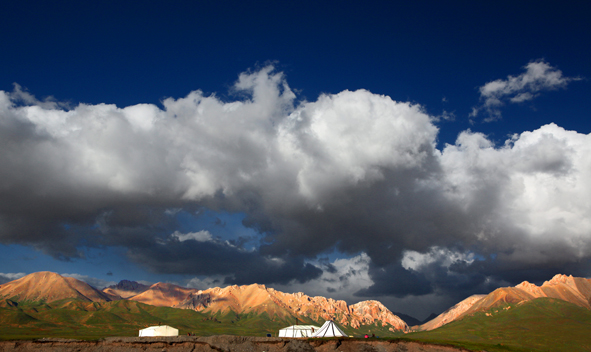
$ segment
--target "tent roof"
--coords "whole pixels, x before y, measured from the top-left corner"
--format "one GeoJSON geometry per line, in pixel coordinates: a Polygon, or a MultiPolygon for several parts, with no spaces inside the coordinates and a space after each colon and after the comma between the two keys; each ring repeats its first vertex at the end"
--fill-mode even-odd
{"type": "Polygon", "coordinates": [[[153,326],[143,329],[139,330],[139,336],[142,337],[166,336],[178,336],[179,330],[175,328],[171,327],[167,325],[161,325],[157,326],[153,326]]]}
{"type": "Polygon", "coordinates": [[[312,329],[312,328],[316,330],[316,329],[320,329],[320,327],[312,325],[295,325],[287,327],[280,329],[281,330],[305,330],[312,329]]]}
{"type": "Polygon", "coordinates": [[[167,325],[160,325],[158,326],[151,326],[140,330],[154,330],[160,328],[167,328],[176,329],[172,327],[167,325]]]}
{"type": "Polygon", "coordinates": [[[311,337],[331,337],[348,336],[331,320],[327,320],[322,326],[319,331],[318,331],[311,337]]]}

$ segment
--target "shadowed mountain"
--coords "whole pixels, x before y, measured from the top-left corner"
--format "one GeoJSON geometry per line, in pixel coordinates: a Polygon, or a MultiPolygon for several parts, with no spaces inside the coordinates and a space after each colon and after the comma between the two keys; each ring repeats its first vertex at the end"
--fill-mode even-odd
{"type": "MultiPolygon", "coordinates": [[[[418,319],[408,315],[401,313],[397,312],[393,312],[393,314],[397,316],[405,322],[409,327],[416,326],[422,324],[422,322],[418,319]]],[[[431,316],[429,320],[432,319],[431,316]]]]}
{"type": "Polygon", "coordinates": [[[133,281],[125,280],[121,280],[118,284],[109,286],[103,289],[103,292],[111,297],[120,297],[115,299],[126,299],[139,294],[147,290],[150,286],[146,285],[133,281]]]}
{"type": "Polygon", "coordinates": [[[44,271],[30,274],[19,279],[0,285],[0,297],[16,301],[40,301],[51,302],[69,298],[79,299],[86,301],[103,302],[112,301],[107,295],[82,281],[69,277],[64,277],[56,273],[44,271]]]}

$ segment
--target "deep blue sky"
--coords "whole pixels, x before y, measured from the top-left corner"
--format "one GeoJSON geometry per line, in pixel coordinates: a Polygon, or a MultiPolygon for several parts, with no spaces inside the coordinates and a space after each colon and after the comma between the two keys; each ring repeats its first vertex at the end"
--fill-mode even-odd
{"type": "MultiPolygon", "coordinates": [[[[164,98],[180,99],[196,89],[227,103],[246,99],[233,88],[241,72],[255,73],[272,64],[296,95],[295,104],[318,101],[320,95],[365,89],[374,94],[388,96],[394,101],[419,104],[439,130],[435,138],[438,153],[448,144],[454,144],[460,131],[481,132],[500,147],[510,135],[536,130],[549,123],[587,136],[591,131],[591,5],[584,1],[125,1],[1,1],[0,6],[0,91],[14,92],[13,82],[41,101],[49,97],[74,109],[80,104],[115,104],[119,109],[138,104],[154,104],[162,110],[164,98]],[[470,117],[473,108],[483,104],[479,89],[489,82],[523,74],[531,62],[544,62],[567,79],[563,85],[543,88],[534,99],[515,104],[506,101],[498,110],[502,117],[485,123],[486,111],[470,117]],[[434,118],[446,114],[453,119],[434,118]]],[[[399,255],[406,249],[426,253],[431,245],[475,254],[478,259],[504,250],[469,242],[464,235],[448,241],[426,239],[419,244],[408,239],[391,242],[400,248],[391,263],[362,245],[357,254],[334,232],[325,247],[309,252],[265,247],[295,223],[297,228],[290,236],[307,240],[316,231],[339,231],[302,211],[269,215],[270,202],[258,209],[247,204],[131,198],[121,195],[78,213],[72,210],[55,216],[53,208],[74,198],[56,196],[56,203],[40,201],[42,192],[25,197],[33,203],[14,210],[8,200],[2,205],[0,223],[18,214],[25,221],[59,224],[75,235],[51,235],[50,227],[24,230],[13,224],[0,227],[0,273],[25,273],[47,270],[84,275],[107,281],[126,279],[185,283],[194,276],[206,280],[207,265],[195,272],[172,265],[165,268],[147,263],[146,256],[158,256],[153,252],[134,252],[134,243],[139,243],[139,215],[128,213],[129,207],[163,209],[184,208],[172,222],[147,224],[144,230],[157,237],[204,230],[258,256],[276,255],[287,261],[293,276],[270,273],[257,279],[284,289],[306,289],[305,283],[320,275],[305,265],[310,262],[327,273],[333,270],[323,264],[369,252],[369,275],[375,284],[363,294],[342,288],[341,297],[351,301],[370,298],[383,299],[393,310],[413,304],[421,307],[406,310],[419,316],[443,309],[458,296],[490,288],[482,285],[485,276],[497,284],[514,284],[528,276],[537,283],[556,269],[572,269],[572,273],[590,275],[588,257],[582,255],[577,263],[549,259],[524,268],[520,275],[510,276],[502,265],[463,271],[465,277],[447,285],[432,278],[435,273],[401,272],[399,255]],[[95,220],[112,209],[124,209],[117,236],[131,236],[131,241],[92,240],[95,220]],[[57,245],[66,237],[75,242],[80,255],[64,254],[48,243],[55,236],[57,245]],[[408,282],[408,290],[377,284],[387,279],[376,271],[386,267],[391,281],[408,282]],[[35,216],[27,217],[28,208],[35,209],[35,216]],[[18,231],[33,231],[25,236],[18,231]],[[75,232],[69,225],[76,222],[75,232]]],[[[383,234],[372,235],[370,220],[358,224],[359,241],[387,241],[383,234]]],[[[11,147],[4,142],[3,169],[16,171],[11,147]]],[[[405,219],[419,223],[443,216],[437,212],[405,219]]],[[[4,182],[4,199],[15,189],[14,183],[4,182]]],[[[582,229],[577,235],[586,243],[590,233],[582,229]]],[[[15,107],[29,104],[13,95],[15,107]]],[[[16,158],[30,158],[31,154],[15,152],[16,158]]],[[[374,216],[380,207],[366,210],[374,216]]],[[[397,230],[408,225],[393,222],[397,230]]],[[[253,277],[245,274],[234,283],[253,277]]],[[[406,210],[390,203],[389,209],[406,210]]],[[[451,232],[435,227],[432,231],[451,232]]]]}
{"type": "MultiPolygon", "coordinates": [[[[337,93],[343,90],[367,89],[376,94],[385,94],[396,100],[417,102],[435,115],[443,109],[456,112],[458,122],[465,128],[466,118],[477,97],[477,87],[489,81],[520,73],[520,68],[531,60],[543,59],[562,70],[566,75],[590,77],[589,4],[584,1],[549,2],[543,1],[506,1],[484,2],[458,1],[380,2],[329,1],[325,2],[277,1],[166,2],[150,1],[99,2],[90,4],[78,1],[26,2],[3,2],[1,30],[3,34],[1,88],[10,92],[14,81],[39,97],[52,96],[61,101],[116,104],[121,107],[139,103],[157,103],[165,97],[181,97],[196,89],[224,96],[239,73],[273,61],[287,75],[290,86],[301,91],[300,97],[315,100],[319,93],[337,93]],[[444,96],[448,104],[440,102],[444,96]]],[[[566,105],[567,92],[545,98],[556,101],[535,101],[540,113],[533,115],[528,108],[519,111],[521,121],[504,121],[507,127],[486,126],[487,130],[504,128],[512,132],[535,128],[554,120],[557,114],[580,115],[589,111],[590,103],[584,101],[589,91],[581,85],[567,93],[572,100],[566,105]]],[[[570,122],[565,128],[589,131],[589,126],[570,122]]],[[[445,135],[446,139],[455,141],[455,134],[445,135]]]]}

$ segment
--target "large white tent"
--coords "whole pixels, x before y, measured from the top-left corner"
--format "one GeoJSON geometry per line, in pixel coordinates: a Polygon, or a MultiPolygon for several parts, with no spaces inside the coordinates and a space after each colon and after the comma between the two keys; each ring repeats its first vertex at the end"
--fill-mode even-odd
{"type": "Polygon", "coordinates": [[[321,328],[313,325],[294,325],[279,330],[279,337],[301,338],[302,337],[310,337],[321,328]]]}
{"type": "Polygon", "coordinates": [[[147,337],[168,336],[178,336],[179,332],[178,329],[171,327],[167,325],[162,325],[158,326],[153,326],[143,329],[139,331],[139,337],[147,337]]]}
{"type": "Polygon", "coordinates": [[[316,338],[329,337],[346,337],[347,335],[331,320],[329,320],[324,323],[320,329],[314,335],[310,336],[316,338]]]}

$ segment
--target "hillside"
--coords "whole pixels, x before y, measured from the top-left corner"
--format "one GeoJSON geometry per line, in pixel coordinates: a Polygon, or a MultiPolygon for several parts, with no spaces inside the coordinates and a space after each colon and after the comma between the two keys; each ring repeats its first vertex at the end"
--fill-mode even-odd
{"type": "Polygon", "coordinates": [[[554,351],[558,352],[585,351],[591,350],[591,339],[589,335],[591,328],[591,311],[567,301],[551,298],[544,297],[515,303],[500,304],[493,308],[475,313],[431,331],[412,333],[405,336],[423,341],[437,343],[449,343],[476,351],[554,351]]]}
{"type": "Polygon", "coordinates": [[[449,309],[432,320],[420,326],[418,330],[431,330],[474,313],[486,311],[493,308],[506,305],[530,301],[539,298],[552,298],[571,303],[585,309],[591,309],[591,279],[556,274],[551,280],[545,282],[540,286],[525,281],[514,287],[503,287],[495,290],[487,295],[475,295],[468,298],[449,309]]]}
{"type": "Polygon", "coordinates": [[[486,296],[484,295],[473,295],[460,302],[447,310],[433,319],[422,325],[421,324],[420,330],[432,330],[451,322],[455,320],[462,315],[468,310],[477,302],[486,296]]]}

